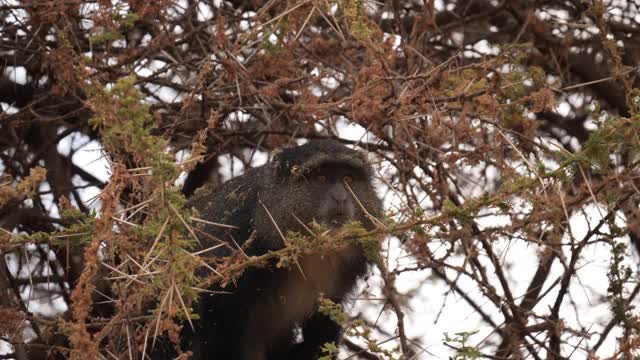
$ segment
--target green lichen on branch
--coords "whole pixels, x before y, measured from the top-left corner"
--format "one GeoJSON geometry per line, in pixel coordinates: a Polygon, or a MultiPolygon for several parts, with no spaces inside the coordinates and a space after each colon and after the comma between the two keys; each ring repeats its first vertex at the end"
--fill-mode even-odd
{"type": "Polygon", "coordinates": [[[351,221],[343,225],[342,229],[344,232],[344,236],[362,247],[366,258],[370,261],[379,261],[382,249],[381,245],[380,236],[372,233],[364,228],[360,222],[356,221],[351,221]]]}
{"type": "Polygon", "coordinates": [[[94,89],[94,96],[87,102],[96,115],[89,121],[93,128],[100,131],[103,145],[107,151],[115,157],[127,158],[131,157],[137,166],[144,167],[152,167],[151,176],[158,181],[166,181],[177,177],[178,171],[172,155],[168,150],[168,141],[151,133],[157,127],[155,118],[149,113],[150,105],[144,102],[143,96],[135,86],[137,79],[133,75],[121,79],[109,89],[94,89]]]}
{"type": "Polygon", "coordinates": [[[444,343],[450,346],[455,349],[456,353],[453,357],[450,357],[451,360],[466,360],[475,359],[483,357],[482,353],[476,347],[468,345],[469,339],[472,335],[476,334],[479,331],[473,331],[469,332],[459,332],[454,334],[454,336],[449,336],[449,334],[445,332],[444,334],[445,336],[444,343]],[[448,344],[450,343],[455,343],[455,345],[448,344]]]}
{"type": "Polygon", "coordinates": [[[611,155],[623,151],[629,151],[634,154],[640,153],[640,117],[636,115],[630,118],[611,116],[607,116],[600,124],[596,131],[592,132],[582,152],[584,159],[589,159],[592,169],[600,173],[603,173],[608,171],[612,161],[611,155]]]}
{"type": "Polygon", "coordinates": [[[345,0],[342,4],[345,17],[349,25],[352,36],[361,42],[365,42],[369,41],[373,33],[373,31],[368,23],[366,11],[363,0],[345,0]]]}
{"type": "Polygon", "coordinates": [[[629,284],[632,280],[633,272],[629,266],[625,264],[626,258],[628,257],[626,244],[619,242],[613,244],[611,252],[611,258],[609,268],[607,275],[609,282],[607,293],[607,297],[613,317],[614,321],[619,324],[625,329],[629,330],[637,323],[637,319],[632,313],[634,306],[629,303],[628,295],[625,291],[625,286],[629,284]]]}
{"type": "Polygon", "coordinates": [[[12,202],[27,198],[32,198],[35,194],[39,186],[46,178],[46,170],[41,167],[35,167],[30,169],[30,175],[22,179],[14,186],[9,184],[0,186],[0,208],[1,208],[12,202]]]}
{"type": "MultiPolygon", "coordinates": [[[[398,348],[386,349],[382,347],[380,341],[376,340],[372,330],[365,322],[360,319],[352,319],[345,311],[342,305],[321,297],[319,303],[318,312],[328,317],[345,328],[345,335],[357,339],[366,344],[366,349],[372,353],[380,356],[385,359],[392,360],[397,360],[402,358],[398,348]]],[[[318,359],[322,360],[332,359],[337,352],[337,345],[332,342],[323,344],[323,350],[324,356],[318,359]]]]}
{"type": "Polygon", "coordinates": [[[125,4],[116,4],[111,7],[109,13],[102,17],[108,17],[111,22],[107,27],[97,27],[91,30],[93,32],[89,40],[94,46],[112,42],[120,39],[124,39],[126,31],[131,28],[140,17],[135,13],[125,9],[125,4]]]}
{"type": "Polygon", "coordinates": [[[60,222],[67,225],[65,227],[53,232],[37,232],[30,234],[26,234],[14,235],[10,241],[3,246],[12,247],[23,244],[37,244],[46,243],[54,246],[75,247],[89,244],[95,231],[96,221],[96,211],[87,214],[72,206],[66,198],[62,198],[59,203],[60,213],[60,222]]]}
{"type": "MultiPolygon", "coordinates": [[[[130,269],[131,280],[136,278],[138,301],[155,315],[158,326],[154,331],[154,335],[167,331],[171,334],[176,327],[171,319],[183,319],[192,317],[191,304],[198,296],[195,286],[200,280],[195,270],[203,264],[199,258],[189,252],[198,242],[191,226],[191,219],[195,211],[185,207],[186,200],[174,183],[183,168],[189,168],[202,158],[205,136],[204,132],[196,140],[197,158],[178,165],[166,139],[156,135],[157,120],[150,112],[150,106],[136,86],[137,80],[135,76],[129,76],[121,79],[109,88],[94,86],[88,89],[92,96],[87,102],[95,114],[89,123],[100,132],[102,143],[114,167],[125,168],[114,176],[132,189],[131,195],[142,211],[133,209],[133,214],[126,220],[116,221],[118,242],[111,242],[108,251],[128,257],[138,254],[137,266],[130,269]],[[155,307],[148,305],[155,303],[155,307]]],[[[111,267],[117,267],[118,263],[114,262],[111,267]]]]}
{"type": "Polygon", "coordinates": [[[346,246],[353,245],[357,245],[362,248],[366,257],[370,261],[375,261],[379,259],[381,250],[380,236],[373,232],[365,229],[359,221],[350,221],[342,225],[339,229],[331,230],[325,225],[314,222],[308,225],[308,228],[313,234],[301,234],[297,232],[288,232],[286,236],[288,252],[279,256],[278,267],[286,267],[291,266],[296,258],[302,254],[309,253],[327,254],[335,251],[339,251],[346,246]]]}

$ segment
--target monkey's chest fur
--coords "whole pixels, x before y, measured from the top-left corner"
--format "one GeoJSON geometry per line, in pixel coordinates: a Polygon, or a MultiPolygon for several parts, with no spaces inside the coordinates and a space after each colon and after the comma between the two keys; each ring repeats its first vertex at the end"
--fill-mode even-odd
{"type": "MultiPolygon", "coordinates": [[[[337,302],[343,302],[343,298],[353,287],[358,278],[366,271],[366,261],[360,248],[356,246],[350,246],[341,250],[324,254],[309,254],[302,256],[298,259],[299,266],[293,264],[290,268],[274,270],[272,281],[269,287],[264,289],[256,289],[256,300],[251,309],[247,309],[249,317],[253,319],[250,327],[246,329],[244,336],[253,340],[255,347],[252,351],[256,354],[268,352],[270,344],[277,344],[279,339],[289,337],[296,326],[301,324],[317,310],[319,297],[321,297],[337,302]]],[[[254,355],[247,358],[260,358],[254,355]]]]}
{"type": "MultiPolygon", "coordinates": [[[[277,268],[273,265],[265,268],[248,268],[236,285],[218,289],[226,294],[204,294],[199,304],[201,318],[197,323],[194,341],[184,345],[194,350],[194,359],[281,360],[315,360],[317,355],[291,355],[290,351],[298,344],[308,343],[307,332],[299,330],[310,329],[323,333],[331,330],[326,328],[326,323],[318,324],[317,317],[318,300],[320,296],[338,303],[345,303],[344,299],[367,270],[367,260],[361,247],[355,245],[322,254],[317,253],[307,254],[298,258],[299,267],[294,263],[288,268],[277,268]]],[[[333,335],[313,339],[310,346],[316,350],[327,341],[335,341],[340,332],[336,329],[333,335]]]]}
{"type": "MultiPolygon", "coordinates": [[[[294,264],[288,269],[281,269],[273,288],[262,293],[256,300],[256,304],[252,310],[257,318],[273,319],[272,313],[281,315],[280,320],[269,323],[265,322],[258,327],[270,328],[276,332],[289,327],[296,322],[302,321],[317,309],[318,300],[321,295],[327,299],[333,299],[337,296],[343,295],[345,285],[343,277],[345,270],[354,270],[362,262],[360,250],[354,247],[350,247],[340,252],[325,254],[310,254],[302,256],[298,260],[299,267],[294,264]]],[[[256,322],[259,326],[261,322],[256,322]]]]}

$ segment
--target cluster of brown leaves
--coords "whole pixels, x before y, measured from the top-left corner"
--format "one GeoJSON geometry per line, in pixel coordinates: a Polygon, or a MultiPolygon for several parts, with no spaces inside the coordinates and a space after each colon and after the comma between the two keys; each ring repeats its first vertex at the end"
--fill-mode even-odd
{"type": "Polygon", "coordinates": [[[425,288],[440,285],[461,298],[486,331],[471,344],[450,344],[459,356],[566,358],[574,348],[584,354],[597,354],[605,341],[614,342],[611,329],[622,328],[616,358],[637,353],[638,325],[631,307],[640,287],[631,288],[624,262],[612,260],[608,279],[624,283],[597,294],[612,305],[611,319],[582,328],[566,319],[573,309],[566,305],[589,247],[602,244],[612,251],[621,241],[636,252],[640,247],[640,232],[631,219],[638,219],[638,116],[633,110],[639,94],[635,77],[640,48],[640,28],[635,4],[570,1],[397,1],[226,1],[214,6],[211,1],[131,1],[124,3],[55,0],[0,2],[0,106],[0,158],[3,174],[0,181],[0,286],[1,340],[11,343],[15,358],[140,358],[162,332],[178,344],[179,327],[201,287],[216,281],[230,282],[247,266],[264,266],[264,259],[233,258],[205,265],[191,247],[200,234],[175,184],[180,171],[190,171],[181,193],[188,195],[208,181],[219,182],[230,173],[222,164],[229,159],[245,168],[256,166],[257,155],[310,138],[334,138],[370,152],[389,211],[383,230],[402,247],[397,260],[383,255],[379,289],[366,289],[359,297],[390,320],[363,319],[383,343],[398,345],[397,353],[346,339],[347,350],[365,358],[424,355],[422,333],[406,333],[406,323],[429,322],[411,317],[408,305],[425,288]],[[111,172],[107,183],[76,156],[90,140],[101,146],[111,172]],[[518,246],[535,250],[534,276],[522,278],[508,252],[518,246]],[[397,277],[424,272],[438,280],[415,284],[413,292],[399,293],[394,284],[397,277]],[[599,215],[582,237],[574,237],[571,220],[586,215],[596,204],[599,215]],[[9,331],[13,325],[30,328],[36,335],[25,344],[21,333],[9,331]],[[93,207],[85,194],[86,187],[100,192],[93,207]],[[196,267],[215,274],[205,279],[194,276],[196,267]],[[34,299],[57,310],[41,314],[34,299]],[[484,219],[494,217],[506,220],[487,224],[484,219]],[[192,158],[174,160],[184,150],[192,158]],[[551,276],[553,263],[563,269],[551,276]],[[526,292],[515,292],[525,282],[526,292]],[[472,289],[459,279],[471,280],[472,289]]]}

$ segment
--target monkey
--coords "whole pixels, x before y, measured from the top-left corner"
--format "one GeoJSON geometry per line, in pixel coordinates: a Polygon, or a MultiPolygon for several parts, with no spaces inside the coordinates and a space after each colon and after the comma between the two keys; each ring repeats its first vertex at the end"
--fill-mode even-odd
{"type": "MultiPolygon", "coordinates": [[[[357,221],[369,231],[375,227],[373,218],[381,216],[383,205],[372,184],[372,170],[364,154],[349,148],[334,140],[312,140],[305,145],[284,149],[265,165],[251,169],[218,187],[206,185],[196,191],[187,204],[199,212],[200,219],[229,226],[204,225],[200,230],[208,235],[202,241],[203,249],[217,245],[216,240],[225,244],[205,254],[216,257],[229,256],[240,251],[248,256],[259,256],[285,247],[283,235],[291,232],[308,233],[308,224],[314,222],[335,230],[348,221],[357,221]]],[[[332,341],[337,345],[342,334],[341,325],[317,310],[320,295],[337,303],[344,303],[346,296],[366,273],[369,261],[360,245],[352,244],[326,254],[302,254],[289,268],[265,267],[248,267],[236,282],[225,287],[216,286],[201,295],[195,309],[199,317],[194,323],[194,330],[187,323],[183,327],[181,348],[192,351],[194,359],[274,360],[278,359],[313,360],[322,355],[321,346],[332,341]]]]}

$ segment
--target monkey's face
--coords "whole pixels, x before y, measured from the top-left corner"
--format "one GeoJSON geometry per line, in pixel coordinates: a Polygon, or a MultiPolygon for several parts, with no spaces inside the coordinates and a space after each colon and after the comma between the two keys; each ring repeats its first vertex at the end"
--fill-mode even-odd
{"type": "Polygon", "coordinates": [[[260,187],[259,196],[261,203],[256,206],[255,227],[259,235],[264,239],[269,239],[263,245],[267,248],[276,249],[283,246],[281,234],[291,231],[307,234],[308,224],[315,221],[333,228],[338,228],[349,220],[357,220],[366,228],[372,227],[372,223],[365,214],[363,207],[369,213],[375,216],[379,215],[381,204],[371,183],[366,169],[353,166],[344,162],[325,162],[314,168],[307,169],[302,175],[263,181],[267,186],[260,187]]]}
{"type": "Polygon", "coordinates": [[[321,223],[334,227],[338,227],[348,221],[356,218],[356,204],[354,188],[359,189],[367,185],[367,181],[366,174],[360,170],[343,164],[334,164],[330,163],[321,166],[310,172],[303,180],[307,182],[311,194],[315,194],[318,201],[318,206],[315,220],[321,223]]]}

